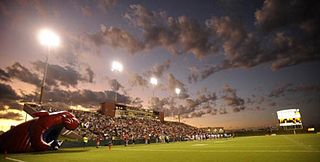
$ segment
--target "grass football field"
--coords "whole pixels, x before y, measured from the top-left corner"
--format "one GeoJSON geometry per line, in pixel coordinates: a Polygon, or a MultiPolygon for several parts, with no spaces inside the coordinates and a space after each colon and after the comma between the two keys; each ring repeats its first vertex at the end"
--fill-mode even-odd
{"type": "Polygon", "coordinates": [[[67,148],[55,151],[36,153],[14,154],[9,154],[8,156],[11,160],[1,157],[0,161],[9,161],[45,162],[68,162],[72,161],[79,162],[101,161],[108,162],[320,162],[320,134],[303,134],[299,135],[288,135],[266,136],[241,137],[235,138],[214,140],[200,141],[180,142],[165,144],[151,144],[147,145],[143,144],[135,145],[129,145],[128,147],[120,146],[114,146],[110,152],[107,147],[94,148],[96,147],[76,148],[67,148]]]}

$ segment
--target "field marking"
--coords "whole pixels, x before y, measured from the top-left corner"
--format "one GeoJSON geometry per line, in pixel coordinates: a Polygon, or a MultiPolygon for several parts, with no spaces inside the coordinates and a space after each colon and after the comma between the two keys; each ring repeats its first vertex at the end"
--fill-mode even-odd
{"type": "Polygon", "coordinates": [[[213,141],[213,143],[224,143],[228,141],[226,141],[213,141]]]}
{"type": "Polygon", "coordinates": [[[21,160],[8,157],[5,158],[5,159],[18,162],[27,162],[22,160],[21,160]]]}
{"type": "MultiPolygon", "coordinates": [[[[225,145],[227,146],[223,145],[216,145],[212,144],[214,145],[209,145],[205,147],[216,148],[230,148],[234,147],[239,148],[278,148],[287,147],[298,146],[296,145],[280,145],[274,146],[268,145],[264,146],[246,145],[225,145]]],[[[315,146],[320,146],[320,145],[312,145],[315,146]]]]}
{"type": "Polygon", "coordinates": [[[319,153],[320,151],[320,150],[185,150],[181,149],[169,150],[162,150],[144,149],[113,149],[116,151],[134,151],[138,152],[141,151],[158,152],[201,152],[199,153],[203,152],[214,153],[214,152],[219,153],[229,152],[233,152],[238,153],[236,152],[252,153],[250,152],[259,153],[263,153],[268,152],[275,153],[279,152],[292,153],[306,153],[304,152],[311,153],[319,153]]]}
{"type": "Polygon", "coordinates": [[[313,148],[309,148],[312,146],[307,147],[309,146],[301,142],[286,136],[283,136],[285,139],[297,145],[298,146],[300,146],[307,150],[311,150],[313,148]]]}
{"type": "Polygon", "coordinates": [[[193,146],[205,146],[209,144],[192,144],[194,145],[190,145],[193,146]]]}

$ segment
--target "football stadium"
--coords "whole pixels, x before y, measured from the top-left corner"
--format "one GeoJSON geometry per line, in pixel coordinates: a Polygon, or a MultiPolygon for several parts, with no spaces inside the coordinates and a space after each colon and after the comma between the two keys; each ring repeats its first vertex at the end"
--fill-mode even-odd
{"type": "Polygon", "coordinates": [[[94,162],[98,161],[115,162],[320,162],[320,0],[60,0],[0,0],[0,162],[94,162]]]}

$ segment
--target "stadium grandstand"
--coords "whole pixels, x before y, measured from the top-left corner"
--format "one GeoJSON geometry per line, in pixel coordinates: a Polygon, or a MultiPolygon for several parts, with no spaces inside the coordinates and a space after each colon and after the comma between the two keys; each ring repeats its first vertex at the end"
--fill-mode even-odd
{"type": "MultiPolygon", "coordinates": [[[[130,143],[154,143],[193,140],[202,140],[212,138],[219,138],[228,136],[224,132],[222,127],[212,128],[210,132],[207,128],[197,128],[184,123],[168,121],[164,121],[164,117],[162,112],[153,111],[135,107],[128,105],[112,102],[103,102],[99,110],[95,111],[88,111],[69,109],[68,111],[73,113],[80,122],[79,127],[74,132],[83,137],[85,137],[94,142],[98,138],[107,143],[112,140],[115,141],[120,141],[117,143],[123,143],[127,138],[130,143]],[[221,131],[217,131],[218,128],[221,131]]],[[[37,111],[43,111],[54,112],[64,110],[51,106],[40,106],[30,104],[26,106],[37,111]]],[[[26,108],[25,112],[29,112],[26,108]]]]}

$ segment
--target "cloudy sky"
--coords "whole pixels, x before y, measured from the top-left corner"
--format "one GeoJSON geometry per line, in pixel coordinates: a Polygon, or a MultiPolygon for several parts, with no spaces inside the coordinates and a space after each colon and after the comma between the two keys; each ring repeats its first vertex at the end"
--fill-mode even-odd
{"type": "Polygon", "coordinates": [[[107,99],[113,99],[116,91],[119,101],[142,107],[164,111],[167,117],[174,119],[180,113],[182,121],[197,126],[223,126],[229,129],[277,125],[275,111],[286,108],[300,108],[304,123],[308,125],[320,124],[320,79],[319,75],[320,63],[320,24],[319,1],[315,0],[281,0],[258,0],[254,1],[240,0],[169,0],[154,1],[126,0],[54,0],[5,0],[0,2],[0,99],[1,103],[0,116],[2,124],[6,120],[21,120],[24,116],[10,109],[19,109],[14,100],[37,101],[45,64],[46,57],[49,58],[48,72],[44,97],[44,101],[61,105],[72,105],[95,106],[107,99]],[[60,46],[51,50],[49,56],[47,49],[39,44],[38,33],[42,28],[48,28],[56,32],[61,38],[60,46]],[[111,64],[114,59],[120,62],[124,65],[124,72],[111,72],[111,64]],[[158,77],[159,84],[154,87],[149,83],[150,77],[158,77]],[[181,93],[178,97],[173,91],[177,87],[181,89],[181,93]]]}

